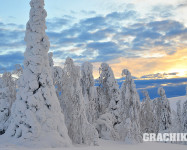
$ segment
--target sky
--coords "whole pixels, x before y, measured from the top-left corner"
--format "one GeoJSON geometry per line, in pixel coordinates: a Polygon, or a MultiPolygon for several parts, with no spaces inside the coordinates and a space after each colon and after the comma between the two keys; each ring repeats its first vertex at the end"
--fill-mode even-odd
{"type": "MultiPolygon", "coordinates": [[[[179,78],[187,76],[187,15],[187,0],[105,0],[45,0],[45,8],[48,14],[47,23],[48,28],[46,32],[49,37],[51,43],[50,52],[53,52],[55,65],[63,67],[66,57],[72,57],[77,65],[81,65],[83,62],[88,61],[92,62],[94,66],[94,76],[96,79],[99,75],[99,67],[102,62],[108,63],[112,68],[117,79],[121,77],[121,71],[126,68],[129,69],[133,76],[143,79],[179,78]]],[[[29,18],[29,0],[0,0],[0,69],[12,70],[16,64],[22,64],[24,59],[23,54],[27,45],[24,41],[25,25],[29,18]]]]}

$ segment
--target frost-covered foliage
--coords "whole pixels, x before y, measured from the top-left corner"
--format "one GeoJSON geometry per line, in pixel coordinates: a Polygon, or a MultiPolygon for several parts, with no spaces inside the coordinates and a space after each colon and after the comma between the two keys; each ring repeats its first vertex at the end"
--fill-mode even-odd
{"type": "Polygon", "coordinates": [[[131,73],[126,69],[125,69],[122,71],[122,75],[127,77],[126,78],[125,82],[122,85],[121,89],[122,111],[122,117],[124,129],[122,127],[120,132],[119,130],[120,135],[121,136],[119,137],[127,143],[137,143],[142,142],[142,138],[140,126],[140,102],[139,95],[138,95],[134,81],[132,78],[131,73]]]}
{"type": "Polygon", "coordinates": [[[159,98],[155,98],[152,102],[152,104],[151,102],[153,110],[155,122],[155,133],[157,134],[159,131],[160,118],[161,114],[161,109],[160,104],[161,106],[161,101],[159,101],[159,98]]]}
{"type": "Polygon", "coordinates": [[[89,144],[87,145],[94,144],[98,144],[97,142],[98,138],[98,134],[96,130],[93,125],[90,124],[87,119],[86,114],[84,99],[82,92],[82,89],[80,85],[80,77],[81,79],[80,71],[80,67],[74,65],[74,63],[72,59],[68,57],[66,60],[64,68],[63,81],[62,79],[59,83],[61,82],[60,89],[61,87],[60,104],[64,111],[66,125],[68,129],[68,133],[73,142],[73,143],[80,144],[89,144]]]}
{"type": "MultiPolygon", "coordinates": [[[[179,100],[176,105],[177,105],[177,117],[178,128],[177,131],[178,129],[178,133],[180,133],[182,128],[182,116],[181,103],[179,100]]],[[[174,127],[177,128],[176,126],[174,127]]]]}
{"type": "Polygon", "coordinates": [[[120,123],[122,121],[117,119],[121,119],[120,118],[119,109],[121,103],[120,102],[120,93],[119,86],[114,76],[113,72],[111,68],[108,64],[104,63],[102,63],[100,68],[98,69],[100,70],[99,85],[98,89],[99,95],[98,93],[99,101],[99,108],[100,114],[105,114],[103,113],[109,112],[113,114],[116,118],[117,120],[116,121],[120,123]]]}
{"type": "Polygon", "coordinates": [[[159,89],[158,87],[158,93],[160,96],[158,99],[159,103],[157,104],[160,104],[156,107],[160,107],[160,112],[159,127],[159,132],[169,132],[169,130],[171,126],[171,110],[169,102],[166,96],[165,91],[161,86],[159,89]]]}
{"type": "MultiPolygon", "coordinates": [[[[182,126],[181,124],[182,129],[182,133],[187,133],[187,97],[186,95],[186,100],[183,104],[183,106],[181,118],[181,122],[182,126]]],[[[187,145],[187,142],[185,141],[181,143],[187,145]]]]}
{"type": "MultiPolygon", "coordinates": [[[[116,130],[115,132],[117,132],[118,128],[122,128],[121,127],[120,123],[122,122],[120,111],[121,111],[121,106],[120,93],[119,86],[114,76],[113,72],[111,68],[108,64],[104,63],[102,63],[100,69],[99,86],[97,92],[98,90],[99,107],[99,111],[100,115],[107,113],[109,113],[115,118],[113,124],[113,128],[115,129],[110,129],[111,133],[110,133],[111,135],[113,134],[113,130],[116,130]]],[[[99,129],[103,131],[99,131],[99,133],[102,133],[105,129],[106,128],[104,125],[102,128],[101,124],[99,129]],[[102,129],[103,127],[104,129],[102,129]]],[[[103,120],[103,116],[102,115],[101,117],[99,120],[103,120]]],[[[114,140],[118,140],[119,139],[118,136],[115,136],[117,138],[114,140]]],[[[110,119],[110,117],[105,117],[105,119],[110,119]]],[[[114,138],[114,136],[110,136],[113,140],[114,138]]],[[[110,120],[106,120],[106,122],[110,122],[110,120]]],[[[109,134],[107,133],[108,134],[103,134],[102,137],[105,135],[109,134]]],[[[108,138],[110,137],[105,137],[105,139],[108,138]]],[[[109,115],[104,115],[104,116],[108,116],[109,115]]]]}
{"type": "MultiPolygon", "coordinates": [[[[172,117],[171,118],[172,126],[170,127],[170,131],[174,133],[182,133],[183,132],[182,121],[182,114],[181,105],[181,101],[179,101],[176,103],[177,109],[177,111],[173,110],[172,109],[171,115],[172,117]]],[[[175,142],[178,143],[182,143],[180,142],[175,142]]]]}
{"type": "Polygon", "coordinates": [[[110,113],[106,113],[102,115],[101,115],[99,119],[96,122],[96,129],[98,130],[100,138],[110,140],[119,140],[119,135],[117,131],[115,130],[113,126],[116,121],[116,118],[110,113]]]}
{"type": "Polygon", "coordinates": [[[23,75],[19,78],[18,83],[18,90],[15,103],[12,105],[11,122],[7,130],[6,135],[14,139],[15,142],[23,144],[32,142],[36,143],[32,146],[43,146],[43,142],[45,141],[46,147],[53,147],[66,146],[71,145],[71,141],[68,135],[67,129],[65,125],[64,117],[61,111],[60,105],[56,95],[51,74],[48,57],[48,52],[50,45],[48,38],[45,32],[46,27],[46,23],[45,19],[47,14],[44,8],[44,0],[31,0],[30,4],[31,8],[30,13],[30,18],[27,24],[26,31],[25,40],[27,44],[26,50],[24,54],[24,66],[23,75]]]}
{"type": "Polygon", "coordinates": [[[3,73],[2,77],[0,77],[0,135],[4,133],[7,128],[9,124],[9,122],[8,120],[11,114],[11,110],[12,104],[15,100],[16,98],[16,84],[14,79],[13,78],[11,73],[7,72],[3,73]]]}
{"type": "Polygon", "coordinates": [[[182,128],[183,132],[185,132],[186,134],[187,130],[187,100],[186,100],[183,105],[182,118],[182,128]]]}
{"type": "Polygon", "coordinates": [[[86,62],[82,64],[81,69],[81,83],[82,91],[84,98],[86,108],[86,112],[87,118],[89,123],[93,124],[98,118],[98,105],[97,98],[98,98],[96,89],[94,85],[93,69],[93,65],[89,62],[86,62]]]}
{"type": "Polygon", "coordinates": [[[143,133],[155,133],[155,117],[153,111],[152,104],[151,106],[151,101],[149,96],[148,91],[143,91],[144,97],[143,102],[141,104],[140,120],[141,129],[143,133]]]}
{"type": "Polygon", "coordinates": [[[20,64],[16,64],[15,67],[14,71],[13,72],[14,76],[15,74],[18,79],[23,73],[23,69],[21,65],[20,64]]]}
{"type": "Polygon", "coordinates": [[[158,87],[158,95],[159,93],[160,97],[154,99],[152,103],[154,115],[155,117],[155,130],[156,128],[155,132],[157,133],[162,132],[170,132],[171,128],[171,122],[175,122],[171,120],[172,119],[171,117],[171,113],[175,116],[176,112],[171,112],[170,106],[169,102],[166,96],[165,91],[161,86],[159,89],[158,87]]]}

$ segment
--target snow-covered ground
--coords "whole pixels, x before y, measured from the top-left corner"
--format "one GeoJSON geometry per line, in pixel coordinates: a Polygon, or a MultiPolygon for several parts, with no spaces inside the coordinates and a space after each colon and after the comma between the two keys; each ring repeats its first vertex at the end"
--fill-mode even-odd
{"type": "MultiPolygon", "coordinates": [[[[140,144],[130,145],[128,145],[122,142],[106,140],[101,140],[100,138],[99,143],[100,146],[91,146],[79,145],[75,145],[71,147],[65,148],[47,148],[47,150],[63,150],[61,149],[70,150],[116,150],[126,150],[124,149],[131,150],[171,150],[186,150],[187,148],[187,146],[185,145],[174,144],[166,143],[149,142],[145,142],[140,144]]],[[[28,147],[14,145],[11,141],[9,141],[2,136],[0,136],[0,150],[40,150],[46,150],[46,148],[32,148],[33,146],[32,144],[28,147]]],[[[181,97],[177,97],[169,98],[170,104],[172,109],[176,110],[176,102],[180,100],[182,105],[187,98],[186,96],[179,96],[181,97]]]]}
{"type": "MultiPolygon", "coordinates": [[[[146,142],[141,144],[131,145],[127,145],[121,142],[111,141],[103,140],[99,140],[100,146],[77,146],[66,148],[47,148],[47,150],[60,150],[64,149],[65,150],[151,150],[186,150],[187,148],[187,146],[183,145],[171,144],[162,143],[150,142],[146,142]]],[[[36,150],[36,149],[33,149],[32,146],[32,144],[30,148],[29,148],[18,146],[11,145],[7,144],[4,143],[4,144],[0,142],[0,150],[36,150]]],[[[43,148],[39,149],[37,148],[37,150],[46,150],[46,149],[43,148]]]]}

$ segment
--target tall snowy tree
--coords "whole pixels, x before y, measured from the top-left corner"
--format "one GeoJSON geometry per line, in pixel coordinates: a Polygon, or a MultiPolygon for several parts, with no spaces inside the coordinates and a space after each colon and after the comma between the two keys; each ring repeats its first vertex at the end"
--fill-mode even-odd
{"type": "Polygon", "coordinates": [[[157,134],[159,131],[160,120],[161,112],[161,100],[160,102],[159,98],[156,98],[151,101],[151,102],[153,110],[154,117],[155,121],[155,133],[157,134]]]}
{"type": "Polygon", "coordinates": [[[124,109],[122,111],[124,129],[119,132],[122,140],[123,140],[127,143],[137,143],[142,142],[142,138],[140,126],[140,101],[139,96],[136,89],[136,86],[130,72],[126,69],[125,68],[122,72],[122,75],[127,77],[126,78],[125,82],[122,85],[121,90],[121,94],[122,106],[124,106],[120,108],[124,109]]]}
{"type": "MultiPolygon", "coordinates": [[[[182,117],[182,133],[187,133],[187,98],[183,104],[182,117]]],[[[187,142],[185,141],[181,143],[183,143],[183,144],[187,145],[187,142]]]]}
{"type": "Polygon", "coordinates": [[[99,87],[98,89],[99,93],[99,103],[100,107],[99,108],[100,114],[104,114],[106,112],[111,112],[115,115],[118,115],[119,117],[119,111],[118,107],[120,106],[120,93],[119,86],[114,76],[114,74],[111,68],[108,64],[104,63],[102,63],[100,68],[99,87]]]}
{"type": "Polygon", "coordinates": [[[18,82],[18,91],[16,96],[16,100],[12,107],[11,112],[11,122],[7,130],[6,135],[14,139],[15,142],[21,144],[34,143],[33,146],[52,147],[66,146],[71,145],[71,141],[68,135],[67,129],[65,125],[64,116],[61,112],[60,104],[56,95],[51,74],[48,57],[48,52],[50,45],[48,38],[45,32],[46,27],[46,23],[45,19],[47,15],[47,13],[44,8],[44,0],[31,0],[30,4],[31,8],[30,13],[30,18],[27,24],[26,31],[25,39],[27,46],[26,50],[24,54],[24,67],[23,74],[20,78],[18,82]]]}
{"type": "MultiPolygon", "coordinates": [[[[101,119],[105,116],[109,116],[108,115],[104,115],[102,114],[109,113],[114,116],[112,117],[105,117],[106,119],[110,119],[108,122],[112,119],[109,118],[113,118],[115,119],[111,121],[115,124],[113,124],[113,128],[117,131],[121,127],[120,123],[122,122],[121,113],[121,106],[120,91],[119,86],[114,76],[114,74],[111,68],[108,64],[104,63],[102,63],[100,69],[99,86],[97,92],[98,90],[99,106],[99,112],[102,118],[101,119]]],[[[114,132],[110,129],[106,129],[109,130],[112,132],[114,132]]],[[[100,129],[103,130],[101,125],[100,129]]],[[[106,127],[104,125],[104,131],[106,127]]],[[[116,136],[117,140],[119,136],[116,136]]],[[[101,133],[101,131],[98,132],[101,133]]],[[[109,133],[112,134],[114,133],[109,133]]],[[[113,138],[114,140],[114,137],[113,138]]]]}
{"type": "Polygon", "coordinates": [[[159,132],[169,132],[169,131],[171,124],[171,111],[170,104],[166,96],[165,91],[161,86],[159,89],[158,87],[158,93],[160,96],[158,99],[159,103],[160,111],[159,128],[159,132]]]}
{"type": "Polygon", "coordinates": [[[150,96],[149,98],[148,90],[147,92],[146,90],[142,92],[144,96],[144,97],[143,101],[141,105],[140,120],[141,129],[143,133],[154,133],[155,131],[155,119],[152,106],[150,100],[150,96]]]}
{"type": "Polygon", "coordinates": [[[187,132],[187,99],[183,104],[182,118],[182,130],[185,132],[187,132]]]}
{"type": "Polygon", "coordinates": [[[177,105],[177,121],[178,127],[177,125],[178,129],[178,133],[181,133],[182,125],[182,116],[181,103],[179,100],[176,105],[177,105]]]}
{"type": "Polygon", "coordinates": [[[96,120],[98,117],[98,105],[97,98],[98,98],[96,89],[94,85],[95,84],[93,74],[93,66],[90,62],[86,62],[82,64],[81,69],[81,85],[84,98],[86,108],[86,112],[87,118],[89,123],[93,124],[96,120]]]}
{"type": "Polygon", "coordinates": [[[89,144],[87,145],[94,144],[98,144],[97,142],[98,138],[98,134],[96,130],[93,125],[90,124],[87,119],[86,114],[84,99],[82,92],[82,89],[80,85],[80,77],[81,79],[80,71],[80,67],[74,65],[74,63],[72,59],[68,57],[66,60],[64,68],[64,74],[61,81],[61,94],[59,100],[60,98],[61,107],[63,108],[65,116],[65,121],[68,129],[68,133],[73,142],[73,143],[80,144],[89,144]]]}
{"type": "Polygon", "coordinates": [[[12,105],[16,98],[16,84],[14,79],[13,78],[11,73],[10,72],[6,72],[4,73],[3,74],[1,78],[0,76],[0,135],[4,133],[7,128],[9,124],[9,122],[8,120],[11,114],[11,109],[12,105]]]}

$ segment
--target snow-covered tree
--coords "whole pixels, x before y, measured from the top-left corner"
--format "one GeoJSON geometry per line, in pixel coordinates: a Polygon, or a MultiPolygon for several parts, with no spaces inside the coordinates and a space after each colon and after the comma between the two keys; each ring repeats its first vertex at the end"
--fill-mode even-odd
{"type": "Polygon", "coordinates": [[[114,76],[114,74],[111,68],[108,64],[104,63],[102,63],[100,69],[99,85],[98,89],[99,93],[98,98],[99,96],[99,108],[100,114],[105,114],[103,113],[109,112],[113,114],[116,118],[119,123],[121,122],[120,118],[119,109],[121,103],[120,98],[120,93],[119,86],[114,76]]]}
{"type": "Polygon", "coordinates": [[[50,45],[48,38],[45,32],[46,27],[46,23],[45,19],[47,14],[44,8],[44,0],[31,0],[30,4],[31,8],[30,13],[30,18],[27,24],[26,31],[25,40],[27,44],[27,48],[24,54],[24,64],[23,75],[19,78],[18,83],[18,90],[15,103],[12,105],[11,122],[6,132],[6,135],[14,139],[15,143],[26,144],[32,142],[34,142],[33,146],[40,146],[53,147],[66,146],[71,145],[71,141],[68,135],[67,129],[65,125],[64,116],[61,112],[60,104],[56,95],[51,74],[48,57],[48,52],[50,45]]]}
{"type": "Polygon", "coordinates": [[[98,118],[98,101],[97,103],[98,98],[96,89],[94,85],[95,84],[93,74],[93,66],[90,62],[86,62],[82,64],[81,69],[81,85],[84,98],[86,108],[86,112],[87,118],[89,123],[93,124],[98,118]]]}
{"type": "Polygon", "coordinates": [[[159,89],[158,87],[158,93],[160,96],[158,99],[159,103],[160,111],[159,128],[159,132],[169,132],[169,131],[171,124],[171,111],[170,104],[166,96],[165,91],[161,86],[159,89]]]}
{"type": "MultiPolygon", "coordinates": [[[[185,100],[185,102],[183,104],[182,117],[182,133],[187,133],[187,100],[185,100]]],[[[187,142],[185,141],[181,143],[183,143],[183,144],[187,145],[187,142]]]]}
{"type": "Polygon", "coordinates": [[[13,78],[11,73],[10,72],[7,72],[3,73],[2,77],[0,77],[0,135],[4,133],[7,128],[9,124],[9,122],[8,120],[11,114],[11,110],[12,104],[15,100],[16,98],[16,84],[14,79],[13,78]]]}
{"type": "Polygon", "coordinates": [[[161,100],[160,102],[159,98],[156,98],[152,100],[151,103],[153,110],[154,117],[155,121],[155,133],[157,134],[159,131],[160,118],[161,112],[161,100]]]}
{"type": "Polygon", "coordinates": [[[182,130],[185,132],[187,132],[187,99],[183,104],[182,118],[182,130]]]}
{"type": "Polygon", "coordinates": [[[181,103],[179,100],[177,103],[177,117],[178,129],[178,133],[180,133],[182,128],[182,116],[181,103]]]}
{"type": "MultiPolygon", "coordinates": [[[[111,68],[108,64],[104,63],[102,63],[100,69],[99,68],[100,73],[99,82],[98,92],[99,106],[99,111],[100,115],[102,115],[106,113],[110,113],[115,118],[113,123],[113,130],[117,130],[115,132],[121,128],[121,127],[120,123],[122,122],[121,113],[121,106],[120,91],[119,86],[114,76],[114,74],[111,68]]],[[[101,116],[100,120],[103,119],[103,116],[101,116]]],[[[100,129],[103,130],[101,125],[100,129]]],[[[103,127],[105,131],[105,126],[103,126],[103,127]]],[[[114,140],[120,139],[116,136],[117,139],[114,140]]],[[[113,132],[111,129],[110,130],[111,132],[113,132]]],[[[110,117],[106,117],[106,119],[108,118],[110,117]]],[[[108,123],[110,121],[109,119],[108,123]]],[[[101,133],[101,131],[98,132],[101,133]]],[[[108,115],[103,115],[106,116],[108,115]]]]}
{"type": "Polygon", "coordinates": [[[93,125],[90,124],[87,119],[86,114],[84,99],[82,92],[82,89],[80,85],[81,74],[80,73],[80,67],[74,65],[74,63],[72,59],[68,57],[66,60],[64,68],[64,74],[62,78],[63,78],[61,82],[61,94],[59,99],[60,99],[61,106],[64,112],[65,116],[65,121],[68,129],[68,133],[73,142],[73,143],[80,144],[89,144],[87,145],[93,144],[97,144],[98,136],[98,134],[96,130],[93,125]]]}
{"type": "Polygon", "coordinates": [[[155,119],[152,106],[150,100],[150,96],[149,98],[148,90],[147,92],[146,90],[142,92],[144,96],[144,97],[143,101],[141,105],[140,120],[141,129],[143,133],[154,133],[156,129],[155,128],[155,119]]]}
{"type": "Polygon", "coordinates": [[[124,83],[122,84],[121,91],[122,109],[122,117],[124,128],[124,129],[119,132],[122,140],[123,140],[127,143],[137,143],[142,142],[142,138],[140,126],[140,102],[139,95],[138,95],[134,81],[132,78],[131,73],[126,69],[125,68],[122,72],[122,75],[127,77],[124,83]]]}

